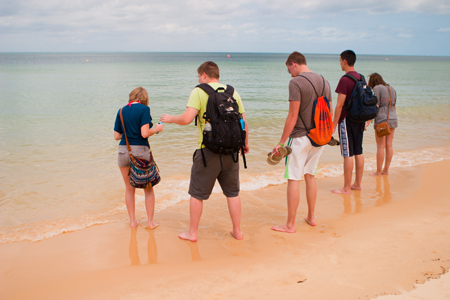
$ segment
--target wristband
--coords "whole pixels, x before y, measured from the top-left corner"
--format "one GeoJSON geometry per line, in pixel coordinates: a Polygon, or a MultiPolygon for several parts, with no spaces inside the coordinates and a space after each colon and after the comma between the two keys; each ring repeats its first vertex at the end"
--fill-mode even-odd
{"type": "Polygon", "coordinates": [[[283,147],[285,146],[279,142],[278,145],[282,146],[283,147]]]}

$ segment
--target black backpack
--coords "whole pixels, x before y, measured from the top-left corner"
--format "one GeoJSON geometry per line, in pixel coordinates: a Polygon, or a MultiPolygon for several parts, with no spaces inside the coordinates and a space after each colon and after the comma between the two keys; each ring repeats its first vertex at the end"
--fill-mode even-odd
{"type": "Polygon", "coordinates": [[[356,123],[363,123],[376,117],[378,110],[378,101],[371,88],[366,84],[364,76],[360,74],[361,78],[362,79],[358,80],[353,76],[349,74],[345,74],[344,76],[350,78],[355,82],[355,86],[347,103],[346,110],[347,108],[348,115],[351,120],[356,123]]]}
{"type": "MultiPolygon", "coordinates": [[[[205,128],[203,132],[203,140],[202,145],[214,153],[228,155],[232,155],[234,163],[238,163],[239,151],[242,150],[243,159],[245,168],[247,168],[243,147],[245,146],[245,142],[246,134],[244,125],[237,101],[233,98],[234,90],[232,86],[227,85],[226,89],[222,87],[218,87],[215,91],[209,84],[203,83],[196,86],[207,92],[209,96],[207,104],[206,111],[203,115],[205,122],[205,128]]],[[[206,168],[206,162],[202,150],[202,156],[204,165],[206,168]]]]}

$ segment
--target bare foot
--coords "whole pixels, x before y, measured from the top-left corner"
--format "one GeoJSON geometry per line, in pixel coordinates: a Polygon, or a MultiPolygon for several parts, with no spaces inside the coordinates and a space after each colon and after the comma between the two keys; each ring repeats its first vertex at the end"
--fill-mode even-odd
{"type": "Polygon", "coordinates": [[[230,231],[230,234],[237,240],[241,240],[243,239],[243,235],[242,232],[237,233],[239,234],[234,234],[233,231],[230,231]]]}
{"type": "Polygon", "coordinates": [[[135,228],[140,225],[140,221],[139,220],[135,220],[135,222],[130,222],[130,228],[135,228]]]}
{"type": "Polygon", "coordinates": [[[384,175],[388,175],[388,171],[382,171],[381,174],[384,175]]]}
{"type": "Polygon", "coordinates": [[[153,230],[160,226],[160,224],[155,222],[150,222],[147,224],[149,225],[144,228],[148,230],[153,230]]]}
{"type": "Polygon", "coordinates": [[[288,228],[287,225],[280,225],[276,226],[273,226],[272,225],[271,230],[282,232],[290,233],[294,233],[296,232],[295,227],[291,228],[288,228]]]}
{"type": "Polygon", "coordinates": [[[382,173],[374,172],[375,173],[370,173],[369,176],[377,176],[375,177],[381,176],[382,173]]]}
{"type": "Polygon", "coordinates": [[[361,191],[362,190],[361,186],[358,186],[354,184],[352,184],[351,187],[352,191],[353,190],[361,191]]]}
{"type": "Polygon", "coordinates": [[[316,224],[314,219],[308,220],[308,218],[304,218],[305,222],[309,224],[311,226],[316,226],[316,224]]]}
{"type": "Polygon", "coordinates": [[[189,232],[184,232],[182,233],[181,233],[177,236],[181,239],[193,242],[196,242],[197,241],[197,237],[195,236],[191,236],[189,232]]]}
{"type": "Polygon", "coordinates": [[[348,191],[344,189],[334,189],[336,190],[331,190],[331,192],[337,194],[341,194],[350,195],[351,193],[351,191],[348,191]]]}

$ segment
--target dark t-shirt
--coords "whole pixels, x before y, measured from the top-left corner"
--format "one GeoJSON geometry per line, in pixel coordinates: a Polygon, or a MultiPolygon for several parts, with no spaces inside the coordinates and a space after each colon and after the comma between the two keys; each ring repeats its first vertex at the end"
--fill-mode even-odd
{"type": "Polygon", "coordinates": [[[323,95],[329,99],[331,105],[332,100],[331,91],[328,81],[323,79],[321,75],[313,72],[303,72],[298,76],[291,79],[289,85],[289,101],[300,101],[300,106],[299,110],[301,117],[297,118],[297,122],[290,135],[290,138],[298,138],[306,135],[307,131],[303,122],[304,121],[309,130],[312,128],[314,123],[312,116],[313,104],[315,99],[323,95]],[[304,78],[302,76],[307,77],[311,82],[304,78]],[[314,87],[318,94],[314,91],[314,87]]]}
{"type": "MultiPolygon", "coordinates": [[[[139,103],[135,103],[130,106],[123,106],[122,114],[126,130],[128,141],[130,145],[140,145],[149,146],[147,138],[143,138],[141,134],[141,127],[146,124],[149,124],[150,129],[153,125],[152,120],[150,113],[150,108],[147,106],[139,103]]],[[[123,134],[123,129],[122,126],[120,116],[120,108],[115,119],[114,131],[123,134]]],[[[125,136],[126,135],[122,135],[122,138],[119,145],[126,145],[125,136]]]]}
{"type": "MultiPolygon", "coordinates": [[[[339,122],[340,122],[345,118],[346,118],[348,114],[346,109],[347,103],[355,86],[355,82],[350,78],[343,76],[342,76],[336,88],[335,92],[339,94],[344,94],[346,95],[346,99],[341,111],[341,116],[340,114],[339,122]]],[[[361,77],[359,73],[355,71],[351,71],[346,74],[349,74],[353,76],[357,79],[361,79],[361,77]]]]}

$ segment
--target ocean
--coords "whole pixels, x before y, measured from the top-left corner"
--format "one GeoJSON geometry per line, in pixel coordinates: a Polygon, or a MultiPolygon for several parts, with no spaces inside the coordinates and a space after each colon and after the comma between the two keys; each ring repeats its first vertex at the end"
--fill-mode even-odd
{"type": "MultiPolygon", "coordinates": [[[[220,82],[234,86],[243,100],[250,133],[250,152],[247,156],[248,169],[244,169],[241,161],[241,190],[256,190],[286,182],[282,177],[283,165],[271,166],[266,163],[267,154],[277,143],[281,135],[288,110],[288,85],[290,77],[284,64],[288,54],[250,53],[0,53],[0,243],[23,241],[38,241],[66,232],[82,229],[93,225],[128,220],[124,199],[124,185],[117,163],[117,142],[113,136],[113,126],[118,109],[127,103],[129,93],[137,86],[144,86],[149,93],[152,118],[156,123],[162,114],[179,114],[184,111],[190,92],[197,84],[197,67],[205,61],[212,60],[218,64],[221,72],[220,82]]],[[[450,57],[389,56],[358,55],[355,68],[366,76],[377,71],[397,92],[397,110],[399,126],[395,133],[393,168],[404,167],[450,159],[450,57]]],[[[149,139],[155,159],[161,171],[162,181],[156,188],[156,221],[159,212],[190,198],[187,193],[192,156],[197,144],[197,129],[193,123],[185,126],[166,124],[163,132],[149,139]]],[[[312,71],[322,74],[329,81],[333,92],[343,73],[339,67],[339,54],[305,54],[308,64],[312,71]]],[[[320,178],[342,176],[342,160],[338,147],[327,146],[321,158],[317,175],[320,189],[320,178]]],[[[372,125],[364,138],[365,170],[374,170],[376,147],[372,125]]],[[[145,219],[143,193],[138,190],[136,211],[139,218],[145,219]]],[[[337,95],[333,93],[333,107],[337,95]]],[[[221,192],[217,186],[213,192],[221,192]]]]}

